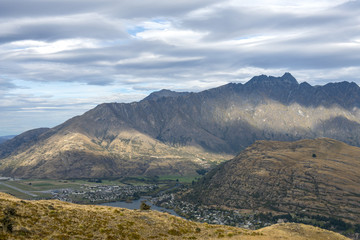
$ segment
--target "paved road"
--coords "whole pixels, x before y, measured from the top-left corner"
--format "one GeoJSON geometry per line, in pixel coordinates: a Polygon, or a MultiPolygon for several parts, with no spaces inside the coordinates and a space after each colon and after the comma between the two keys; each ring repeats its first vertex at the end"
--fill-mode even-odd
{"type": "Polygon", "coordinates": [[[15,190],[31,196],[33,197],[37,197],[37,195],[24,190],[18,188],[14,186],[12,186],[3,182],[0,182],[0,184],[1,184],[7,187],[11,188],[15,190]]]}

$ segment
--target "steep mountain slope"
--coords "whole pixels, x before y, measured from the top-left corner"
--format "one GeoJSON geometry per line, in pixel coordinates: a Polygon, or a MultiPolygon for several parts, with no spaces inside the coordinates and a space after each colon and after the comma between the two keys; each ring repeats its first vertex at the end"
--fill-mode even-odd
{"type": "Polygon", "coordinates": [[[0,239],[111,239],[228,239],[235,239],[254,240],[261,239],[265,240],[276,239],[291,239],[295,240],[316,239],[324,239],[345,240],[347,238],[339,234],[310,226],[299,224],[279,224],[255,231],[232,227],[191,222],[168,214],[155,211],[142,211],[100,206],[78,205],[57,201],[26,201],[14,198],[8,195],[0,193],[0,220],[1,224],[0,239]]]}
{"type": "Polygon", "coordinates": [[[38,143],[17,154],[8,157],[0,166],[4,175],[15,176],[26,178],[36,177],[37,178],[97,178],[127,176],[142,175],[173,175],[171,174],[183,175],[196,174],[195,170],[210,167],[211,161],[216,162],[220,160],[225,160],[230,155],[225,155],[209,154],[191,146],[181,147],[172,147],[160,142],[134,130],[130,129],[126,131],[124,130],[113,135],[108,135],[99,139],[90,137],[82,133],[76,132],[65,132],[55,134],[48,138],[43,139],[38,143]]]}
{"type": "Polygon", "coordinates": [[[303,140],[292,142],[258,141],[246,149],[233,159],[220,165],[211,171],[195,185],[193,190],[182,198],[186,200],[204,205],[213,205],[255,211],[290,213],[301,213],[311,215],[319,215],[339,218],[356,223],[360,223],[360,148],[351,146],[338,141],[326,138],[311,140],[303,140]]]}
{"type": "Polygon", "coordinates": [[[75,117],[54,128],[33,130],[20,135],[0,145],[0,174],[12,176],[33,177],[57,177],[55,178],[121,176],[129,174],[151,175],[156,174],[195,174],[195,169],[208,167],[211,162],[218,162],[229,159],[241,150],[258,140],[280,140],[285,141],[321,137],[330,137],[360,147],[360,88],[354,83],[343,82],[313,87],[306,83],[299,84],[291,74],[287,73],[280,77],[270,77],[263,75],[253,78],[245,84],[230,84],[198,93],[177,93],[167,90],[156,92],[141,101],[127,104],[121,103],[107,103],[99,105],[81,116],[75,117]]]}

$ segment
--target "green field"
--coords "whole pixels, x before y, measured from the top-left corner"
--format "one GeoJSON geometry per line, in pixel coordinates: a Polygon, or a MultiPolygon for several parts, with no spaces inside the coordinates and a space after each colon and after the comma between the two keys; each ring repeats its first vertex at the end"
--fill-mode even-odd
{"type": "Polygon", "coordinates": [[[22,199],[32,199],[34,198],[26,194],[13,189],[8,187],[1,184],[0,185],[0,192],[2,192],[10,194],[22,199]]]}
{"type": "Polygon", "coordinates": [[[22,199],[43,199],[50,198],[52,194],[43,192],[49,190],[67,188],[80,188],[81,184],[84,184],[79,181],[75,182],[71,182],[64,180],[48,180],[26,179],[28,180],[4,181],[0,181],[0,191],[8,193],[22,199]],[[37,196],[33,196],[33,194],[37,196]]]}
{"type": "Polygon", "coordinates": [[[9,181],[11,180],[0,180],[0,191],[3,192],[8,193],[22,199],[46,199],[51,198],[51,194],[43,191],[68,188],[75,189],[79,189],[83,184],[96,186],[101,185],[141,185],[156,184],[160,187],[159,191],[164,189],[171,188],[177,183],[188,184],[192,182],[197,180],[198,176],[163,176],[149,177],[136,176],[132,177],[128,177],[119,179],[94,179],[91,181],[85,179],[67,180],[39,179],[28,179],[9,181]],[[32,194],[37,195],[33,196],[32,194]]]}
{"type": "Polygon", "coordinates": [[[168,175],[170,176],[161,176],[160,175],[159,180],[168,180],[177,181],[181,183],[192,183],[192,181],[196,181],[199,177],[200,176],[174,176],[168,175]]]}

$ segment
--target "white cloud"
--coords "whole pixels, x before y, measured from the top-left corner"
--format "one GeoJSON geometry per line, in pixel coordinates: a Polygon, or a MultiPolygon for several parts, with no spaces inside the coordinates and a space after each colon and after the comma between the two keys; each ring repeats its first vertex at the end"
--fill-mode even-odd
{"type": "Polygon", "coordinates": [[[189,30],[169,29],[166,29],[162,30],[150,30],[141,32],[135,35],[138,37],[145,40],[158,40],[163,41],[168,44],[172,44],[181,46],[186,44],[197,43],[205,34],[189,30]]]}
{"type": "Polygon", "coordinates": [[[32,40],[28,40],[18,41],[12,42],[2,47],[3,48],[7,48],[8,50],[12,50],[12,52],[17,52],[21,54],[50,54],[65,51],[86,48],[95,48],[99,46],[99,41],[91,39],[65,39],[63,40],[59,40],[54,42],[36,41],[32,40]]]}
{"type": "Polygon", "coordinates": [[[120,65],[133,64],[152,63],[156,63],[154,62],[161,63],[179,62],[186,61],[200,60],[203,58],[201,57],[182,57],[170,56],[166,56],[150,53],[145,53],[147,52],[140,54],[141,55],[135,58],[130,58],[118,61],[116,64],[120,65]]]}
{"type": "Polygon", "coordinates": [[[142,27],[147,30],[165,30],[171,28],[171,22],[169,21],[154,20],[152,21],[146,21],[138,25],[141,27],[142,27]]]}
{"type": "Polygon", "coordinates": [[[289,0],[272,0],[270,4],[269,1],[264,0],[260,0],[244,1],[231,0],[229,5],[236,7],[258,8],[262,8],[270,10],[289,12],[290,11],[297,13],[305,12],[308,13],[320,11],[348,2],[348,0],[320,0],[316,1],[308,0],[297,1],[289,0]]]}
{"type": "Polygon", "coordinates": [[[198,44],[199,42],[207,33],[197,32],[191,30],[179,29],[175,27],[168,21],[147,21],[140,24],[144,31],[137,32],[135,36],[140,39],[147,40],[159,40],[171,45],[182,46],[192,44],[198,44]]]}

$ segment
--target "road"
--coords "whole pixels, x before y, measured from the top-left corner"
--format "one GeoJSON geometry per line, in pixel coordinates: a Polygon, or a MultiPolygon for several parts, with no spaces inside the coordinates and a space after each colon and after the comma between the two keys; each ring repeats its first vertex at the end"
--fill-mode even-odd
{"type": "Polygon", "coordinates": [[[12,186],[3,182],[0,181],[0,185],[1,184],[9,188],[11,188],[15,190],[28,195],[33,197],[37,197],[37,195],[24,190],[18,188],[14,186],[12,186]]]}

